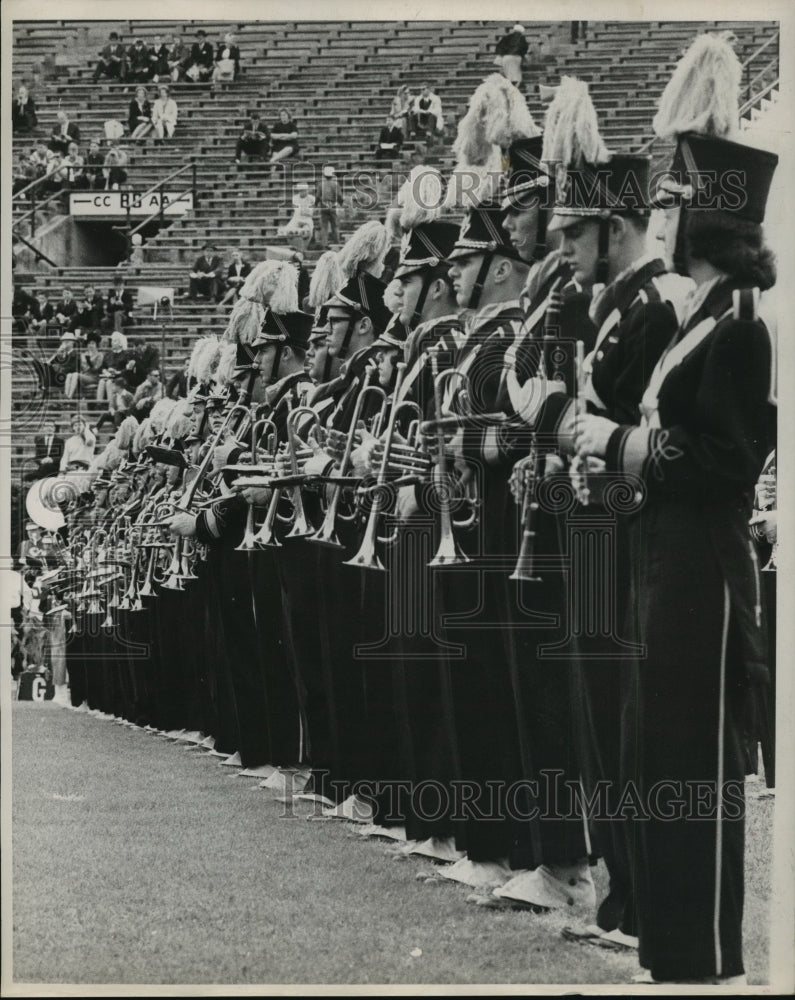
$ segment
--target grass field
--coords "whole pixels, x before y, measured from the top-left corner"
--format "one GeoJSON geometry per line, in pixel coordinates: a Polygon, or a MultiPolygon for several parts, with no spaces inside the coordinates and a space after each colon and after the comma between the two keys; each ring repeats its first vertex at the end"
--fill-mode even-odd
{"type": "MultiPolygon", "coordinates": [[[[565,941],[559,933],[568,916],[488,912],[466,903],[467,889],[456,885],[427,886],[414,877],[428,864],[419,859],[392,861],[381,842],[356,836],[345,824],[306,822],[312,807],[305,804],[289,819],[271,794],[211,757],[149,735],[47,704],[15,703],[13,714],[13,980],[18,983],[261,984],[265,983],[444,984],[627,983],[638,968],[635,958],[565,941]]],[[[749,982],[766,982],[772,802],[751,799],[748,805],[746,955],[749,982]]],[[[598,888],[604,888],[604,870],[597,869],[598,888]]]]}

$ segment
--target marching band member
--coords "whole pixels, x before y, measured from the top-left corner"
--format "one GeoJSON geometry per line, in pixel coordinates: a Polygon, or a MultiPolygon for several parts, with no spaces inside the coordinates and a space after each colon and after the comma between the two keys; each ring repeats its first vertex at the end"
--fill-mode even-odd
{"type": "MultiPolygon", "coordinates": [[[[589,407],[629,422],[640,422],[638,405],[652,368],[671,339],[678,320],[674,305],[680,306],[691,282],[667,273],[664,261],[646,254],[646,230],[648,223],[648,158],[607,152],[599,136],[595,113],[585,83],[565,76],[550,107],[544,145],[544,161],[566,165],[566,172],[556,186],[557,202],[547,230],[563,235],[559,255],[577,283],[594,289],[590,315],[597,333],[585,366],[591,374],[584,391],[589,407]]],[[[609,592],[590,595],[586,600],[599,602],[601,619],[613,623],[609,634],[601,627],[593,635],[578,635],[570,645],[577,742],[585,794],[590,797],[608,783],[608,813],[620,802],[621,719],[627,689],[620,661],[630,655],[620,641],[629,598],[629,554],[624,523],[615,525],[614,560],[607,570],[613,583],[609,592]]],[[[632,870],[626,847],[623,821],[589,816],[596,846],[608,866],[611,888],[598,910],[596,924],[602,931],[636,935],[634,912],[631,902],[632,870]]],[[[570,450],[570,424],[578,407],[571,378],[566,391],[550,395],[536,413],[534,427],[539,441],[546,439],[558,453],[570,450]]],[[[604,519],[605,513],[596,490],[573,514],[580,532],[587,531],[589,518],[604,519]]],[[[584,605],[578,591],[565,595],[569,628],[581,618],[584,605]]],[[[596,565],[572,566],[571,572],[589,581],[603,578],[596,565]]],[[[595,469],[587,480],[593,487],[599,478],[595,469]]],[[[574,328],[568,335],[581,341],[580,331],[574,328]]]]}
{"type": "Polygon", "coordinates": [[[644,499],[633,525],[633,588],[639,640],[646,650],[633,675],[637,695],[626,730],[633,766],[624,779],[633,782],[647,811],[631,825],[638,842],[637,898],[641,964],[649,982],[744,983],[742,943],[744,804],[743,723],[749,688],[767,681],[766,653],[756,554],[748,537],[750,498],[767,454],[772,415],[770,399],[771,345],[768,330],[757,311],[758,295],[775,284],[775,266],[761,236],[766,200],[778,157],[737,142],[739,65],[721,56],[722,39],[702,35],[683,58],[661,100],[655,128],[659,135],[678,138],[673,164],[656,197],[666,208],[666,244],[676,268],[696,282],[679,329],[655,368],[641,402],[641,426],[593,414],[582,418],[576,438],[577,454],[604,458],[608,472],[642,480],[644,499]],[[732,181],[707,193],[699,186],[699,172],[732,181]],[[695,786],[709,790],[708,800],[693,800],[695,786]]]}

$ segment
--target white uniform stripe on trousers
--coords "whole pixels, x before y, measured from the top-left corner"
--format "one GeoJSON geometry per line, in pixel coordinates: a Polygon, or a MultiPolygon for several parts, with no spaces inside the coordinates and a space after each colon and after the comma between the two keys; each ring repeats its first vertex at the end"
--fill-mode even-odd
{"type": "Polygon", "coordinates": [[[723,821],[722,811],[723,797],[725,738],[726,656],[730,609],[730,600],[728,584],[724,580],[724,611],[721,650],[719,689],[718,744],[716,805],[717,811],[717,824],[715,854],[715,888],[713,922],[716,975],[722,975],[722,953],[720,941],[720,920],[722,879],[723,821]]]}

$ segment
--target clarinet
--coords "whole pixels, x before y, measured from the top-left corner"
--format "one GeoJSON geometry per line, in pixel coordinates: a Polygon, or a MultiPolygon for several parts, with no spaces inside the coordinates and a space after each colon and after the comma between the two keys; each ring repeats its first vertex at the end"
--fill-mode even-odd
{"type": "MultiPolygon", "coordinates": [[[[522,537],[517,563],[509,579],[527,582],[541,582],[541,576],[535,571],[535,547],[539,506],[537,498],[539,485],[545,471],[545,466],[538,442],[534,436],[530,458],[530,467],[522,487],[522,537]]],[[[543,375],[558,380],[560,372],[560,359],[553,353],[553,343],[559,339],[559,326],[562,303],[561,289],[565,279],[561,276],[556,279],[550,291],[543,329],[542,352],[539,368],[543,367],[543,375]]]]}
{"type": "MultiPolygon", "coordinates": [[[[586,379],[584,368],[584,341],[577,341],[576,367],[577,373],[577,396],[575,414],[575,426],[579,425],[579,419],[586,411],[586,399],[585,395],[586,379]]],[[[590,501],[590,490],[588,482],[587,463],[587,458],[583,457],[576,460],[577,486],[577,498],[581,505],[588,506],[590,501]]]]}

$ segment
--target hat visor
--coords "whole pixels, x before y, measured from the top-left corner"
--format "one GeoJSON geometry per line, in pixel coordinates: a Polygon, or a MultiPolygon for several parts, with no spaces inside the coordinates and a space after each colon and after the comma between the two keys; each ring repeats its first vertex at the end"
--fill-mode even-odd
{"type": "Polygon", "coordinates": [[[487,248],[461,247],[455,247],[448,256],[446,260],[461,259],[473,256],[482,255],[488,252],[487,248]]]}
{"type": "Polygon", "coordinates": [[[549,221],[547,228],[548,232],[562,231],[573,226],[585,219],[596,217],[585,214],[581,215],[575,214],[561,214],[555,213],[549,221]]]}
{"type": "Polygon", "coordinates": [[[407,264],[401,265],[394,271],[393,279],[398,279],[416,274],[421,272],[427,268],[427,265],[418,265],[409,263],[407,264]]]}

